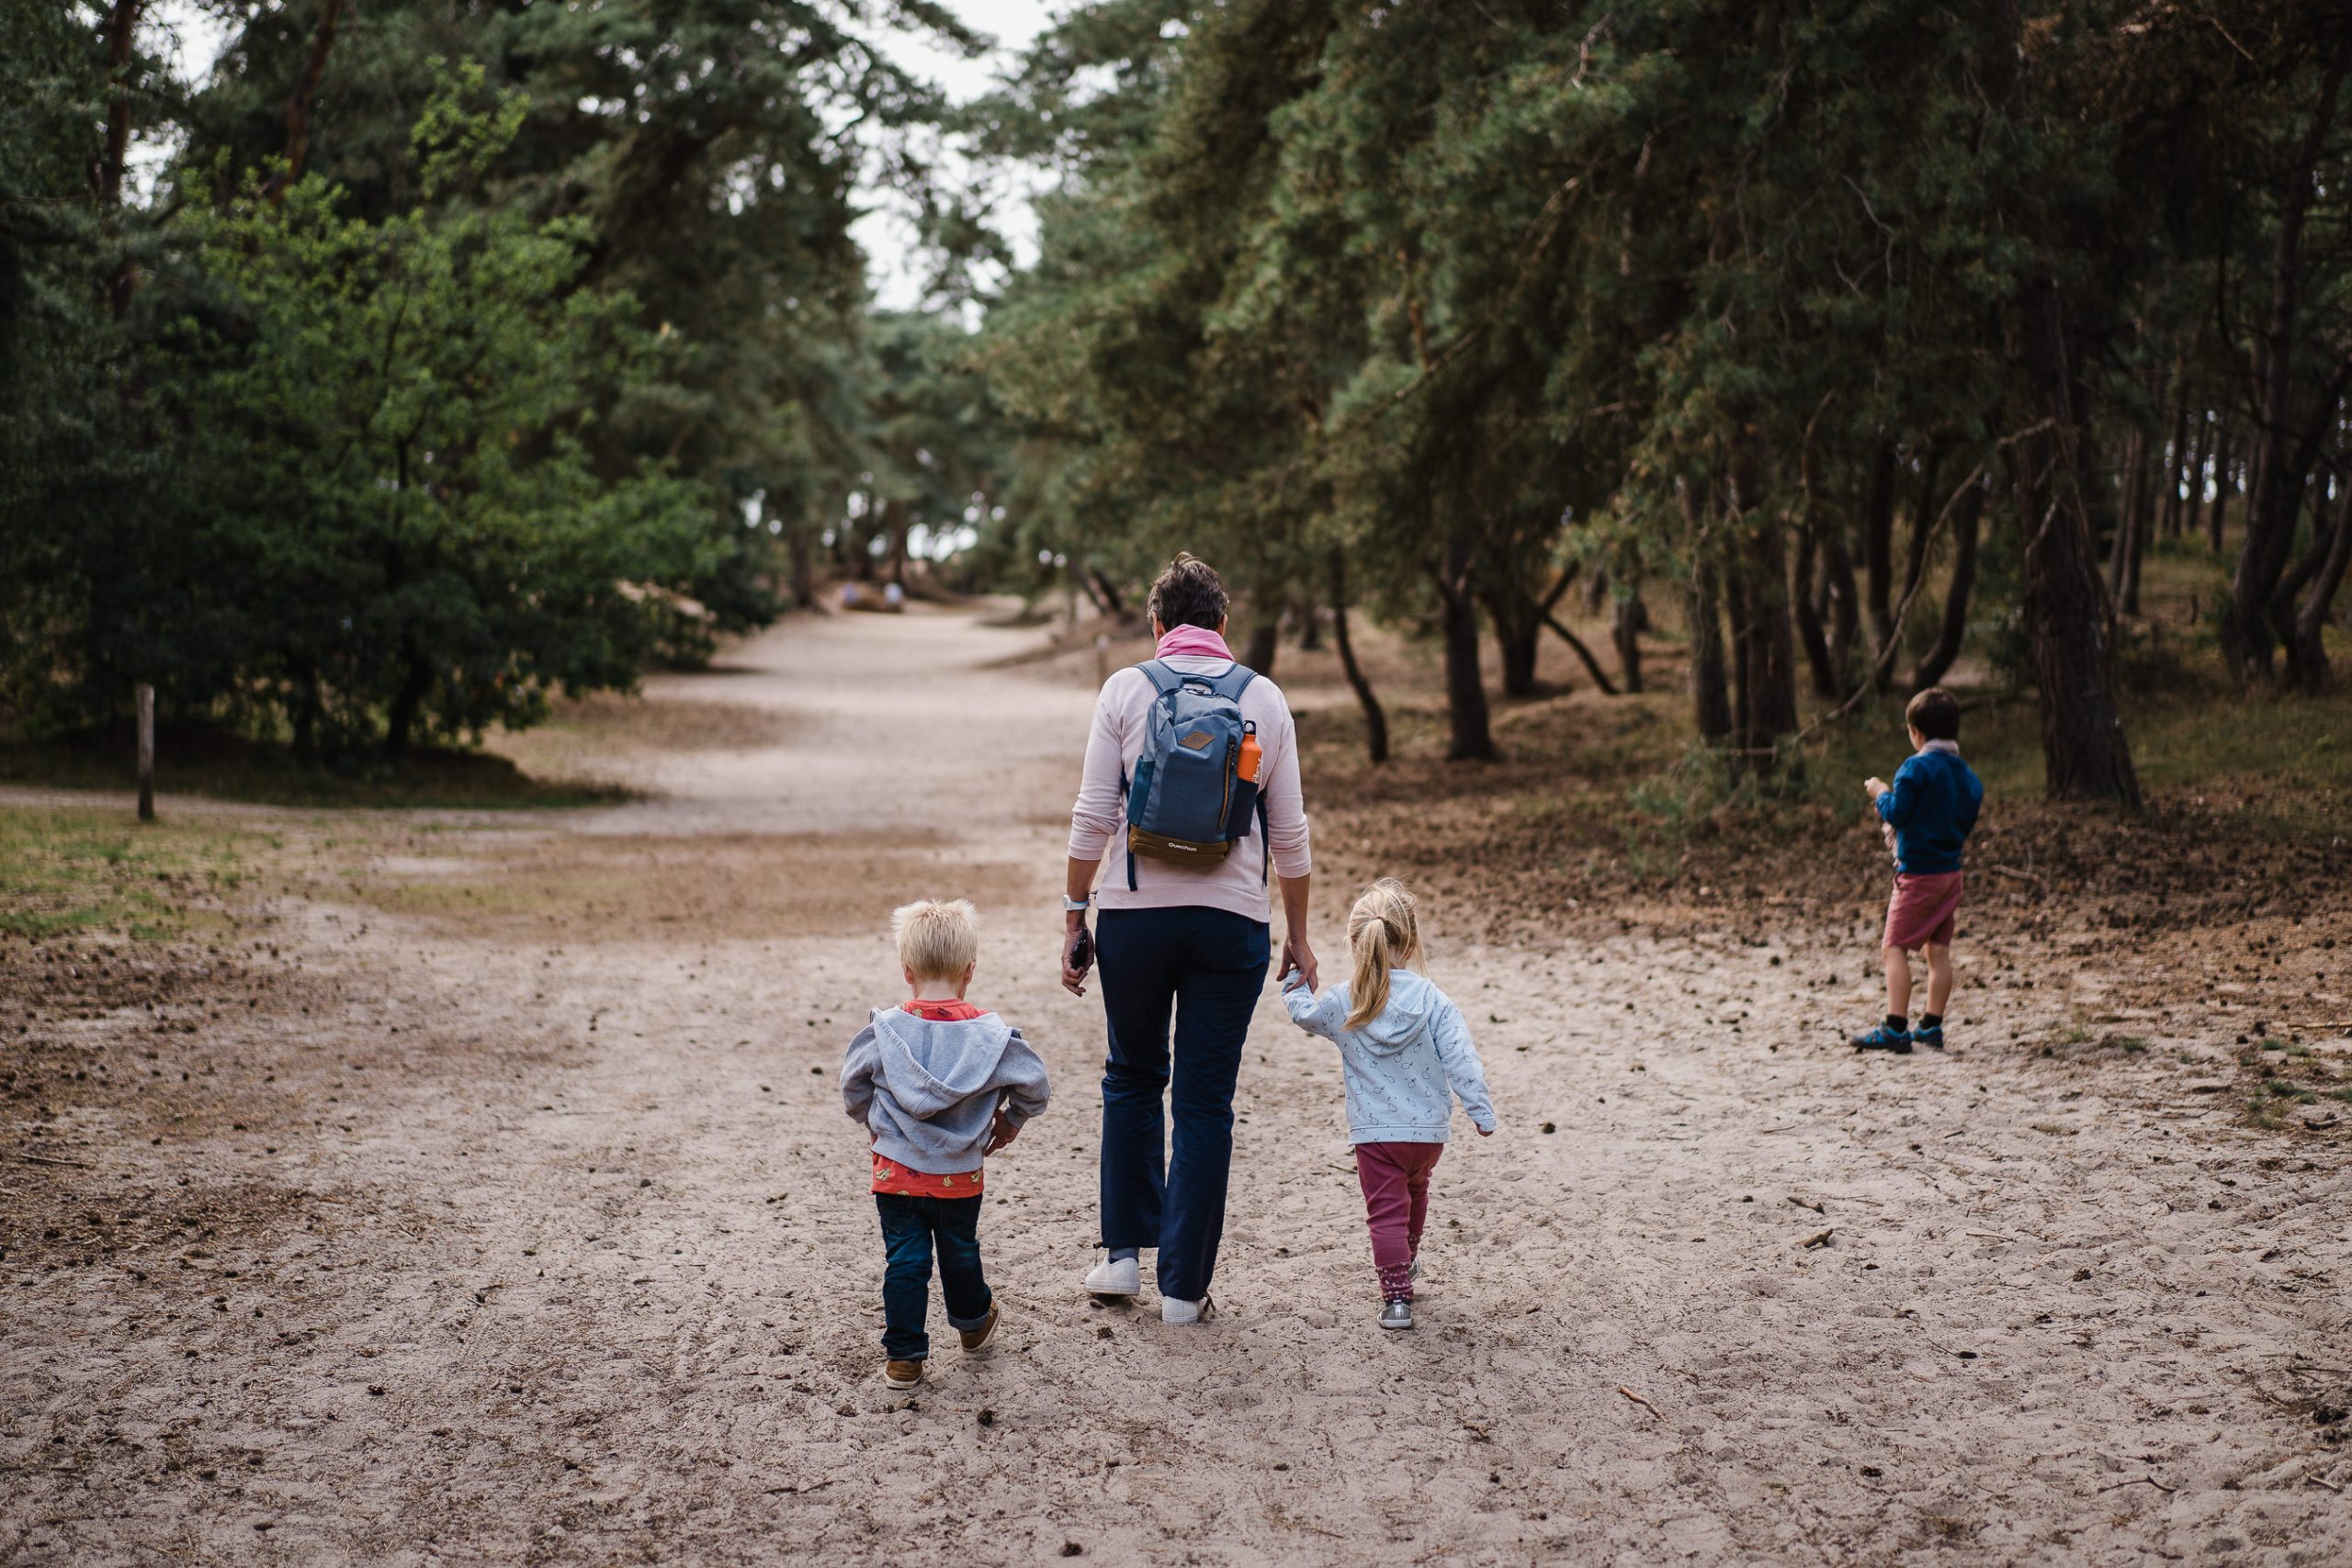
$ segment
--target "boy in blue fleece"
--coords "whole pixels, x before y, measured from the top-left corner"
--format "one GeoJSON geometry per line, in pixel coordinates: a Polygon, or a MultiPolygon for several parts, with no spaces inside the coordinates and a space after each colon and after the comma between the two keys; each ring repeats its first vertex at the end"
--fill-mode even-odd
{"type": "Polygon", "coordinates": [[[845,1111],[869,1129],[875,1200],[886,1246],[884,1380],[892,1390],[911,1389],[922,1381],[929,1348],[925,1324],[934,1247],[949,1320],[967,1354],[987,1350],[998,1328],[999,1310],[983,1275],[977,1235],[985,1156],[1007,1145],[1048,1101],[1045,1065],[1016,1030],[964,1000],[976,968],[978,927],[969,901],[922,901],[894,910],[892,925],[911,999],[895,1009],[877,1009],[846,1050],[842,1084],[845,1111]]]}
{"type": "Polygon", "coordinates": [[[1449,1139],[1453,1102],[1457,1097],[1482,1137],[1493,1134],[1497,1121],[1479,1059],[1460,1010],[1439,988],[1408,966],[1420,953],[1414,900],[1402,884],[1384,877],[1366,889],[1351,910],[1349,927],[1353,977],[1317,998],[1295,969],[1283,978],[1285,1007],[1299,1027],[1332,1041],[1340,1053],[1349,1122],[1384,1303],[1380,1325],[1391,1329],[1411,1329],[1413,1286],[1427,1211],[1429,1179],[1449,1139]]]}
{"type": "Polygon", "coordinates": [[[1858,1050],[1910,1054],[1915,1043],[1943,1048],[1942,1022],[1954,978],[1951,952],[1962,890],[1962,850],[1978,818],[1984,793],[1982,783],[1960,756],[1957,738],[1960,712],[1956,698],[1939,686],[1917,693],[1906,708],[1906,722],[1915,754],[1899,768],[1891,785],[1873,776],[1863,784],[1879,819],[1894,838],[1897,870],[1883,938],[1888,1003],[1885,1021],[1851,1042],[1858,1050]],[[1906,953],[1925,948],[1929,974],[1928,1003],[1916,1030],[1909,1027],[1908,1006],[1912,980],[1906,953]]]}

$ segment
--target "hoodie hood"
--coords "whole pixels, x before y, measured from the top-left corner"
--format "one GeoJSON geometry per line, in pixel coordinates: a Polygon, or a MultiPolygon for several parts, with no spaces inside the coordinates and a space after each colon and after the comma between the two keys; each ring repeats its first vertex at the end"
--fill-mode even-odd
{"type": "Polygon", "coordinates": [[[1388,1001],[1381,1013],[1354,1032],[1374,1055],[1390,1055],[1414,1043],[1429,1032],[1432,1012],[1441,996],[1436,987],[1413,970],[1400,967],[1391,970],[1388,1001]]]}
{"type": "Polygon", "coordinates": [[[924,1120],[978,1093],[995,1077],[1013,1032],[993,1012],[971,1020],[933,1021],[896,1008],[873,1011],[873,1022],[882,1077],[893,1100],[910,1114],[924,1120]]]}

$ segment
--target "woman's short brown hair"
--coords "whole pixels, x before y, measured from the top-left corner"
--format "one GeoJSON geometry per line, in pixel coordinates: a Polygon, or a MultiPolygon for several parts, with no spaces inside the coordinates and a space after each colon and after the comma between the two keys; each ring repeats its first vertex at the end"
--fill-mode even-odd
{"type": "Polygon", "coordinates": [[[1229,607],[1229,596],[1216,572],[1204,561],[1187,552],[1179,552],[1153,582],[1148,597],[1148,613],[1165,630],[1186,625],[1216,630],[1226,621],[1229,607]]]}
{"type": "Polygon", "coordinates": [[[1910,700],[1905,714],[1907,724],[1926,739],[1957,740],[1961,710],[1956,698],[1945,689],[1936,686],[1922,690],[1910,700]]]}

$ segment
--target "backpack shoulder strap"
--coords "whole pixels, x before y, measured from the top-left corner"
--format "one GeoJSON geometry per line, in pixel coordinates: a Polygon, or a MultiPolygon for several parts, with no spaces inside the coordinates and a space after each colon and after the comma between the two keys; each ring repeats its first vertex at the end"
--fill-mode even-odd
{"type": "Polygon", "coordinates": [[[1165,696],[1180,688],[1187,679],[1156,658],[1135,666],[1151,682],[1159,695],[1165,696]]]}
{"type": "Polygon", "coordinates": [[[1245,689],[1257,678],[1255,671],[1235,661],[1225,674],[1213,678],[1202,677],[1193,678],[1203,681],[1217,695],[1230,701],[1238,701],[1245,689]]]}

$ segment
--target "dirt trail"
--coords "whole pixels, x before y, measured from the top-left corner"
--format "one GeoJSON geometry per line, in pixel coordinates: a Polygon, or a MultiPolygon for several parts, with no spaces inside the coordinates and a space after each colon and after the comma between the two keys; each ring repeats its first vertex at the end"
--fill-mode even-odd
{"type": "MultiPolygon", "coordinates": [[[[6,1165],[17,1228],[0,1255],[0,1558],[9,1562],[1023,1562],[1069,1556],[1160,1562],[1888,1562],[1931,1548],[1946,1562],[2352,1562],[2351,1472],[2312,1405],[2345,1404],[2347,1173],[2241,1127],[2195,1080],[2212,1043],[2149,1033],[2188,1073],[2107,1076],[1992,1043],[2065,1020],[2070,980],[2055,954],[2039,987],[1968,991],[1952,1055],[1858,1061],[1825,1031],[1870,1009],[1865,952],[1799,931],[1768,944],[1623,938],[1530,951],[1439,941],[1431,967],[1477,1028],[1504,1131],[1456,1143],[1439,1169],[1420,1330],[1380,1333],[1333,1059],[1264,1004],[1241,1078],[1235,1194],[1212,1326],[1180,1331],[1075,1292],[1091,1242],[1100,1010],[1052,985],[1060,839],[1089,694],[999,663],[1035,637],[934,613],[797,622],[738,651],[728,672],[653,683],[654,730],[530,739],[662,792],[614,808],[531,817],[355,819],[384,840],[364,873],[277,900],[240,963],[270,981],[250,1008],[186,1008],[187,1096],[63,1114],[40,1162],[6,1165]],[[968,1363],[949,1345],[911,1400],[876,1381],[879,1252],[856,1132],[840,1114],[833,1076],[846,1034],[897,987],[883,921],[904,896],[971,892],[989,919],[977,997],[1027,1027],[1055,1073],[1056,1104],[991,1169],[983,1245],[1009,1314],[1001,1350],[968,1363]]],[[[93,1045],[145,1039],[146,1014],[75,1021],[93,1045]]],[[[1326,888],[1316,935],[1331,963],[1342,888],[1326,888]]]]}

